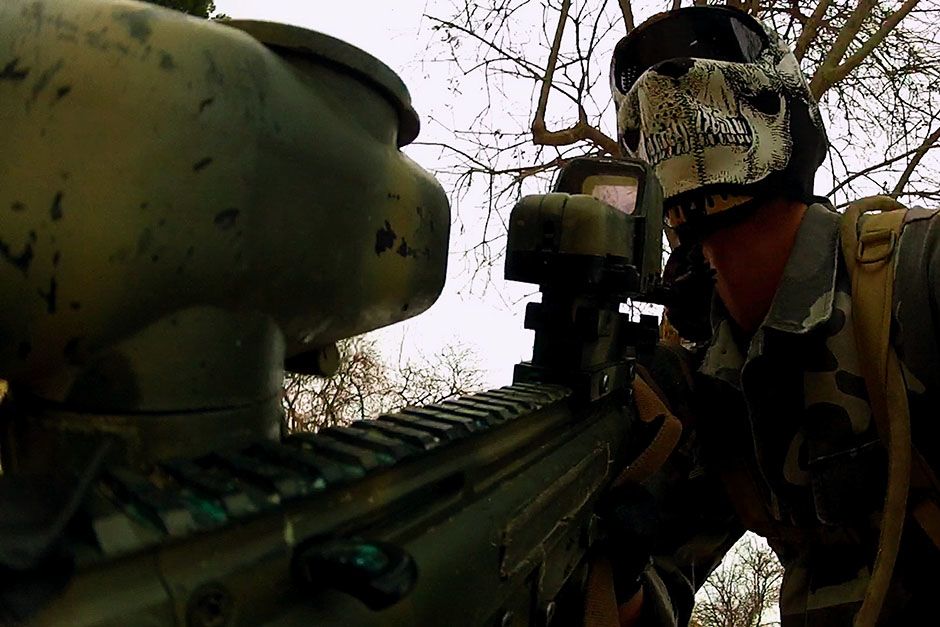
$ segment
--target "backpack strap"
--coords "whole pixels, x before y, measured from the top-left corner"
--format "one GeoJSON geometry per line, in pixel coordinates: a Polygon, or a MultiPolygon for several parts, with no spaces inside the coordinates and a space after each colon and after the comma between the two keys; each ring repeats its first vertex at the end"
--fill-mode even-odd
{"type": "Polygon", "coordinates": [[[893,199],[882,196],[864,199],[849,206],[842,219],[841,228],[843,255],[852,280],[853,317],[860,365],[866,384],[876,426],[888,449],[888,482],[877,551],[870,580],[862,605],[855,618],[855,627],[876,625],[889,587],[901,540],[911,479],[912,448],[907,392],[897,355],[889,343],[892,317],[895,256],[906,211],[905,207],[893,199]],[[873,213],[864,220],[859,220],[864,213],[873,213]]]}
{"type": "MultiPolygon", "coordinates": [[[[854,203],[845,214],[843,222],[843,253],[853,281],[853,304],[857,311],[855,331],[863,368],[880,364],[886,365],[883,379],[875,379],[879,374],[864,373],[867,388],[873,404],[878,400],[884,411],[875,415],[878,430],[882,437],[890,437],[891,421],[903,421],[909,434],[910,424],[906,388],[898,359],[890,343],[891,309],[893,305],[894,254],[899,245],[900,233],[909,217],[909,212],[899,203],[887,197],[873,197],[854,203]],[[859,217],[870,211],[888,212],[867,217],[858,233],[859,217]],[[852,235],[859,235],[856,243],[851,242],[852,235]],[[894,365],[885,362],[890,358],[894,365]]],[[[916,447],[911,444],[910,492],[908,510],[936,548],[940,545],[940,482],[916,447]]]]}

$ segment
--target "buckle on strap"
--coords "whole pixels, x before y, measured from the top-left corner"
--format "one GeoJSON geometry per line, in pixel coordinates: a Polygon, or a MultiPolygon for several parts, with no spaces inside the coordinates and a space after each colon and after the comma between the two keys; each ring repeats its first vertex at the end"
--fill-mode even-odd
{"type": "Polygon", "coordinates": [[[890,258],[894,251],[897,241],[897,233],[892,229],[877,229],[861,233],[863,234],[859,237],[856,258],[859,263],[866,264],[876,263],[890,258]]]}

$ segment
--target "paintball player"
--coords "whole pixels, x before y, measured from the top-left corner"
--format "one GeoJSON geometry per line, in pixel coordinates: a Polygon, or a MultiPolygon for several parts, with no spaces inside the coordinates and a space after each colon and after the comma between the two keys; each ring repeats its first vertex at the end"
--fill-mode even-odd
{"type": "MultiPolygon", "coordinates": [[[[907,473],[906,507],[901,502],[900,548],[891,546],[886,499],[889,484],[887,428],[880,424],[874,401],[892,394],[867,383],[866,370],[875,360],[856,343],[860,314],[851,281],[858,265],[872,262],[861,238],[856,260],[842,253],[845,220],[827,201],[813,196],[813,180],[829,145],[821,117],[794,55],[774,32],[743,12],[725,7],[690,7],[655,16],[622,39],[614,52],[611,76],[621,150],[651,162],[663,186],[668,226],[674,228],[685,248],[697,247],[716,275],[710,340],[687,385],[653,362],[652,373],[677,415],[685,415],[686,436],[663,475],[651,487],[658,514],[651,566],[638,559],[629,528],[610,548],[621,624],[686,625],[696,590],[745,528],[765,536],[785,567],[780,603],[782,626],[873,624],[916,625],[935,621],[940,575],[936,510],[936,473],[940,468],[940,422],[936,409],[940,393],[940,222],[932,211],[909,210],[876,263],[894,255],[893,297],[874,299],[890,321],[890,352],[897,355],[910,417],[894,411],[898,398],[887,401],[889,413],[910,428],[915,480],[907,473]],[[689,393],[677,402],[675,393],[683,388],[689,393]]],[[[881,199],[882,209],[901,208],[889,199],[881,199]]]]}

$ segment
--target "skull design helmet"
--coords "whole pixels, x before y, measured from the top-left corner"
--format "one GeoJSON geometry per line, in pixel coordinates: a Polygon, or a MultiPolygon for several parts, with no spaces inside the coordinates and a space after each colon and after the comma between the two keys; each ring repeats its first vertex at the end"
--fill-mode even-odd
{"type": "Polygon", "coordinates": [[[777,34],[744,12],[730,7],[705,6],[683,8],[655,16],[626,35],[615,48],[611,70],[612,91],[617,112],[618,139],[623,153],[649,161],[663,186],[669,224],[682,232],[703,233],[742,214],[748,200],[768,194],[778,194],[805,201],[812,197],[814,174],[824,158],[828,144],[823,122],[795,56],[777,34]]]}

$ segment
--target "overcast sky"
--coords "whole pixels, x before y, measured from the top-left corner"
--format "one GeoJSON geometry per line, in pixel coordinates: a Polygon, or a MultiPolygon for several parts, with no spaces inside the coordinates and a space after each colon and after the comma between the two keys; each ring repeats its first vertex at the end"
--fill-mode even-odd
{"type": "Polygon", "coordinates": [[[291,24],[332,35],[355,45],[372,54],[400,73],[404,70],[409,61],[413,60],[421,48],[417,35],[428,0],[345,0],[338,2],[327,0],[215,0],[217,11],[233,18],[260,19],[291,24]]]}

